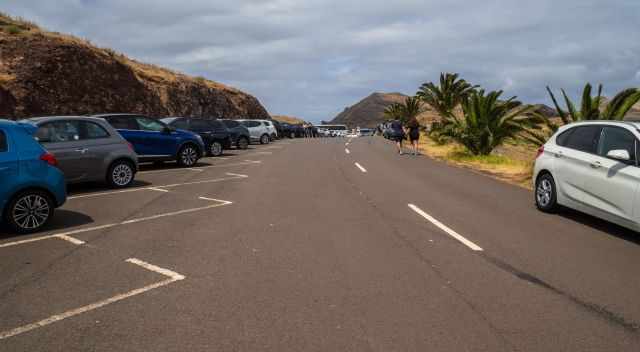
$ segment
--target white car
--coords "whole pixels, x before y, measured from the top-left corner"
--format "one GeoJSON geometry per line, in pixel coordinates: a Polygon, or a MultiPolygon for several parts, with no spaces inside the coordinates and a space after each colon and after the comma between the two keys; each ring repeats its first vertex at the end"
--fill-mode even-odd
{"type": "Polygon", "coordinates": [[[270,136],[271,141],[276,140],[278,137],[277,129],[271,120],[257,120],[263,123],[267,128],[269,130],[270,136]]]}
{"type": "Polygon", "coordinates": [[[236,120],[248,128],[250,134],[250,138],[252,142],[258,142],[261,144],[268,144],[272,139],[272,134],[275,130],[272,124],[271,126],[273,130],[270,129],[268,125],[264,123],[264,120],[236,120]]]}
{"type": "Polygon", "coordinates": [[[553,212],[560,205],[578,210],[640,232],[640,170],[637,158],[640,134],[640,123],[609,121],[593,121],[568,124],[560,128],[538,152],[534,170],[535,201],[538,208],[545,212],[553,212]]]}

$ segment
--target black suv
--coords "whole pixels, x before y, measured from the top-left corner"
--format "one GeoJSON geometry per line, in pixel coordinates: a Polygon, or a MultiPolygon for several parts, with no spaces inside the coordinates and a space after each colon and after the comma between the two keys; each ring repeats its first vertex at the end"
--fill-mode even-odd
{"type": "Polygon", "coordinates": [[[221,156],[224,149],[230,149],[232,144],[232,133],[228,130],[224,124],[219,121],[197,118],[175,117],[171,117],[167,118],[163,118],[161,121],[173,128],[190,131],[196,133],[201,136],[204,142],[207,155],[212,156],[221,156]]]}
{"type": "Polygon", "coordinates": [[[218,121],[223,123],[228,129],[231,133],[232,137],[232,143],[239,149],[247,149],[249,145],[250,141],[250,134],[248,129],[243,125],[239,122],[234,120],[228,119],[222,119],[218,121]]]}

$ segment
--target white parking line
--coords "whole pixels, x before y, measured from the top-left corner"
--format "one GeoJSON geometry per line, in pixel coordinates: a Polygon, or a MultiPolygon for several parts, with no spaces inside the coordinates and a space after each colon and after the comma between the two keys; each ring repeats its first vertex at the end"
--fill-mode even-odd
{"type": "Polygon", "coordinates": [[[261,148],[264,150],[277,149],[283,149],[283,147],[281,146],[270,146],[268,147],[261,148]]]}
{"type": "MultiPolygon", "coordinates": [[[[247,160],[242,161],[244,162],[226,164],[214,165],[205,166],[196,168],[190,168],[190,171],[194,171],[194,169],[202,170],[210,168],[226,167],[239,166],[255,164],[259,164],[263,161],[247,160]]],[[[174,172],[188,170],[183,168],[175,168],[173,169],[157,170],[145,171],[141,171],[136,174],[150,174],[161,173],[174,172]]]]}
{"type": "Polygon", "coordinates": [[[23,240],[11,242],[0,244],[0,248],[4,248],[16,246],[44,240],[53,239],[57,238],[58,239],[64,240],[73,244],[77,245],[81,245],[85,244],[85,242],[67,235],[70,233],[64,233],[60,234],[50,235],[39,237],[23,240]]]}
{"type": "Polygon", "coordinates": [[[356,162],[355,164],[360,170],[361,171],[364,173],[367,173],[367,170],[358,163],[356,162]]]}
{"type": "Polygon", "coordinates": [[[203,172],[204,170],[200,168],[201,169],[197,168],[187,168],[184,170],[199,172],[203,172]]]}
{"type": "Polygon", "coordinates": [[[213,201],[217,204],[202,207],[192,208],[149,216],[145,217],[132,219],[115,223],[111,223],[92,227],[82,228],[61,233],[43,236],[25,240],[0,244],[0,248],[10,247],[30,243],[46,240],[53,238],[59,238],[78,245],[86,243],[80,240],[68,236],[72,235],[105,229],[142,222],[189,213],[197,212],[211,209],[232,204],[234,202],[229,201],[200,197],[201,200],[213,201]]]}
{"type": "Polygon", "coordinates": [[[409,208],[430,222],[434,225],[442,230],[446,233],[474,251],[483,251],[483,249],[448,227],[422,210],[416,206],[412,204],[408,204],[409,208]]]}
{"type": "Polygon", "coordinates": [[[350,150],[346,148],[345,149],[346,154],[350,154],[350,150]]]}
{"type": "Polygon", "coordinates": [[[104,300],[54,315],[40,321],[2,332],[0,332],[0,340],[6,339],[18,335],[73,317],[123,300],[170,284],[179,281],[184,280],[185,276],[164,268],[159,267],[134,258],[130,258],[125,261],[162,275],[168,277],[168,279],[120,294],[104,300]]]}
{"type": "Polygon", "coordinates": [[[248,176],[239,174],[229,173],[225,173],[231,177],[197,181],[165,185],[161,185],[152,187],[144,187],[132,188],[118,191],[114,191],[93,193],[75,196],[71,196],[67,198],[69,200],[95,197],[106,196],[117,194],[145,191],[152,190],[152,191],[169,192],[169,191],[163,188],[172,188],[182,186],[201,184],[220,182],[234,180],[239,179],[248,178],[248,176]]]}

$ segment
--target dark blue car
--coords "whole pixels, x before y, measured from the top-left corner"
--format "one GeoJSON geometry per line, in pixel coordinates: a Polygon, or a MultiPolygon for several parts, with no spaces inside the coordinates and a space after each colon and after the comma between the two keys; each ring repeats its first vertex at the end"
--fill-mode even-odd
{"type": "Polygon", "coordinates": [[[33,125],[0,119],[0,209],[3,221],[13,231],[20,233],[29,233],[37,231],[47,224],[53,215],[54,209],[62,205],[66,200],[66,183],[63,173],[56,167],[57,161],[54,156],[45,150],[33,137],[36,129],[33,125]]]}
{"type": "Polygon", "coordinates": [[[190,167],[196,164],[203,155],[205,148],[204,142],[200,136],[194,133],[183,130],[175,129],[158,120],[141,115],[129,114],[103,114],[93,116],[103,118],[108,122],[129,142],[133,145],[135,152],[138,154],[139,162],[159,162],[176,160],[180,166],[190,167]]]}

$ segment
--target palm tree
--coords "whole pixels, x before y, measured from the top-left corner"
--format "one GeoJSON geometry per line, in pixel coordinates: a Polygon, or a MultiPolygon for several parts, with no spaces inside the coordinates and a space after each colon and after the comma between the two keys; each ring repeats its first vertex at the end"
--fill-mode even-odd
{"type": "Polygon", "coordinates": [[[561,108],[555,96],[549,87],[546,87],[549,94],[561,119],[564,124],[587,120],[622,120],[630,109],[640,100],[640,89],[632,88],[624,90],[615,95],[613,99],[602,110],[604,99],[602,96],[602,83],[598,87],[598,93],[595,98],[591,96],[592,87],[590,83],[587,83],[583,90],[580,110],[577,110],[574,104],[567,95],[564,89],[561,90],[568,111],[565,111],[561,108]]]}
{"type": "Polygon", "coordinates": [[[414,97],[406,97],[404,104],[401,104],[402,117],[401,121],[405,122],[405,123],[410,121],[415,118],[423,111],[422,106],[422,102],[420,98],[414,97]]]}
{"type": "MultiPolygon", "coordinates": [[[[563,124],[587,120],[623,120],[628,112],[640,99],[640,89],[632,88],[626,89],[616,94],[612,100],[603,109],[604,101],[602,94],[603,87],[601,83],[598,87],[598,92],[596,97],[591,97],[592,87],[590,83],[587,83],[583,90],[580,110],[577,110],[574,104],[567,95],[564,89],[561,90],[568,111],[565,111],[561,108],[556,98],[551,90],[548,86],[546,88],[553,102],[563,124]]],[[[535,145],[543,145],[558,129],[561,125],[544,116],[538,114],[538,118],[542,120],[544,125],[543,129],[537,130],[528,130],[523,132],[521,136],[524,140],[535,145]]]]}
{"type": "Polygon", "coordinates": [[[435,109],[444,119],[452,118],[454,113],[454,109],[462,103],[478,86],[473,86],[463,79],[459,79],[459,75],[452,73],[441,73],[440,78],[439,87],[431,82],[422,85],[416,95],[418,97],[435,109]]]}
{"type": "Polygon", "coordinates": [[[534,128],[541,122],[536,115],[528,114],[534,107],[523,104],[514,97],[504,101],[498,100],[503,91],[492,91],[485,95],[485,90],[473,91],[470,96],[462,102],[463,117],[453,117],[448,127],[442,133],[466,147],[468,151],[475,155],[488,155],[498,146],[502,144],[506,139],[518,136],[524,131],[534,128]]]}
{"type": "Polygon", "coordinates": [[[402,119],[403,111],[402,104],[398,103],[394,103],[390,105],[384,110],[384,116],[389,120],[400,120],[402,119]]]}

